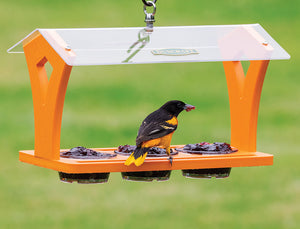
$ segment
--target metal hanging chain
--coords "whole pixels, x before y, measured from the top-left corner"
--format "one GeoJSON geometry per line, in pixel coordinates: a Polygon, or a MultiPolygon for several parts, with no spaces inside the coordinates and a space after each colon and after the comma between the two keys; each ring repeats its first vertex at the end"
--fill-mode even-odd
{"type": "Polygon", "coordinates": [[[146,16],[145,18],[146,26],[146,30],[150,32],[154,31],[153,30],[153,24],[155,21],[154,16],[156,12],[156,6],[155,4],[157,0],[149,1],[142,0],[144,4],[144,12],[146,16]],[[152,7],[153,7],[153,11],[152,13],[148,13],[146,9],[147,6],[152,7]]]}

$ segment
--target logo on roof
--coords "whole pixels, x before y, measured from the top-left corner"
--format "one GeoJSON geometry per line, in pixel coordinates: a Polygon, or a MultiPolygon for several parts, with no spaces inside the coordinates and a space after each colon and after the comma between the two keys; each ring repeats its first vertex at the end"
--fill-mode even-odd
{"type": "Polygon", "coordinates": [[[186,55],[199,54],[199,52],[195,49],[181,49],[175,48],[173,49],[161,49],[151,50],[152,54],[157,55],[176,56],[182,56],[186,55]]]}

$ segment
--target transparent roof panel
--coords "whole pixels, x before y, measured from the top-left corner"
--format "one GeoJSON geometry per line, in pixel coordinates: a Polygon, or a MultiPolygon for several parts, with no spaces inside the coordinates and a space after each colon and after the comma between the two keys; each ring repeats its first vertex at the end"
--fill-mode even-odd
{"type": "Polygon", "coordinates": [[[170,27],[154,27],[154,32],[148,32],[143,28],[132,27],[130,28],[101,28],[79,29],[38,29],[34,31],[21,41],[8,50],[8,52],[19,52],[22,41],[25,42],[37,33],[41,33],[43,36],[68,65],[74,66],[89,65],[98,65],[155,63],[192,62],[231,61],[256,60],[285,59],[290,59],[289,54],[258,24],[249,24],[245,25],[194,26],[170,27]]]}

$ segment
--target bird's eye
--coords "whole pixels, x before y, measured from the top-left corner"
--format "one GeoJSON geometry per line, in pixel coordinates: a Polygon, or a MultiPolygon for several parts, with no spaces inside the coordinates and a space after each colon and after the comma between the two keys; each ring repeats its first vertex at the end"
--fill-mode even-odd
{"type": "Polygon", "coordinates": [[[179,108],[183,106],[182,105],[179,101],[177,104],[177,108],[178,106],[179,108]]]}

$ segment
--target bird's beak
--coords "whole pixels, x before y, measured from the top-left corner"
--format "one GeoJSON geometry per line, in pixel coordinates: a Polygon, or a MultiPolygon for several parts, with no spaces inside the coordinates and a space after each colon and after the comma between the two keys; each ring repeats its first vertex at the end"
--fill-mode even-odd
{"type": "Polygon", "coordinates": [[[189,104],[185,104],[184,109],[185,110],[188,112],[196,108],[195,107],[195,106],[189,104]]]}

